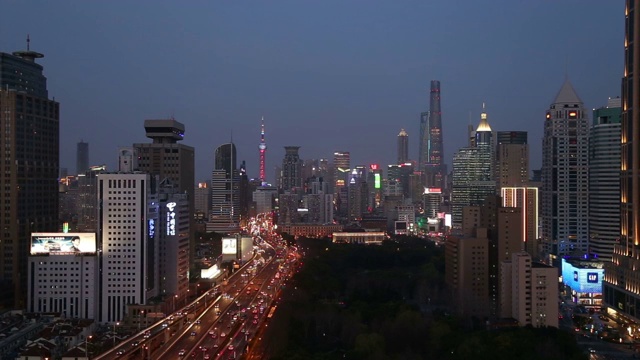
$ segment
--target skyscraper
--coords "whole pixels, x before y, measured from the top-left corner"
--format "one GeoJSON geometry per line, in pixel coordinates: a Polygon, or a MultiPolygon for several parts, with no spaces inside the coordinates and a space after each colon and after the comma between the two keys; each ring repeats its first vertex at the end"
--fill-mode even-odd
{"type": "Polygon", "coordinates": [[[57,231],[58,225],[59,123],[59,103],[48,99],[47,80],[43,73],[43,67],[34,61],[38,58],[43,58],[42,54],[30,50],[27,43],[27,51],[17,51],[12,54],[0,53],[0,123],[4,136],[0,137],[0,145],[4,150],[4,161],[0,162],[0,178],[3,184],[3,189],[0,193],[0,200],[4,206],[0,218],[4,228],[0,235],[0,300],[6,304],[21,308],[25,306],[27,275],[27,258],[30,247],[30,233],[57,231]]]}
{"type": "Polygon", "coordinates": [[[214,231],[222,233],[237,232],[239,224],[239,209],[240,205],[239,192],[239,175],[236,165],[236,149],[234,143],[228,143],[220,146],[215,150],[215,160],[211,183],[211,206],[210,219],[206,226],[207,232],[214,231]]]}
{"type": "Polygon", "coordinates": [[[171,119],[149,120],[144,120],[144,126],[147,138],[152,139],[152,143],[141,143],[133,144],[134,152],[138,155],[137,170],[159,176],[160,181],[168,178],[171,184],[177,188],[180,192],[188,194],[188,201],[192,222],[190,228],[190,251],[189,262],[194,265],[195,239],[195,226],[193,222],[194,214],[195,152],[193,147],[179,143],[184,137],[185,125],[172,118],[171,119]]]}
{"type": "Polygon", "coordinates": [[[397,164],[403,164],[409,161],[408,148],[408,136],[407,132],[402,128],[397,137],[397,164]]]}
{"type": "Polygon", "coordinates": [[[266,157],[266,151],[267,147],[265,139],[265,134],[264,117],[262,117],[261,128],[261,140],[259,146],[259,160],[260,162],[259,177],[262,186],[266,185],[266,173],[265,169],[266,157]]]}
{"type": "Polygon", "coordinates": [[[85,142],[81,141],[77,143],[76,162],[76,174],[84,174],[89,168],[89,144],[85,142]]]}
{"type": "Polygon", "coordinates": [[[419,154],[419,169],[425,176],[425,187],[445,188],[445,182],[446,166],[444,165],[443,138],[440,101],[440,81],[432,80],[430,92],[430,111],[421,114],[419,154]]]}
{"type": "Polygon", "coordinates": [[[346,215],[346,209],[347,197],[342,194],[344,189],[347,184],[347,175],[349,174],[350,166],[350,153],[342,151],[334,151],[333,168],[333,183],[334,199],[338,215],[346,215]]]}
{"type": "Polygon", "coordinates": [[[587,253],[588,239],[588,140],[589,124],[585,107],[567,78],[547,111],[544,126],[542,175],[543,179],[541,211],[542,221],[542,240],[545,253],[559,257],[573,253],[577,255],[587,253]]]}
{"type": "Polygon", "coordinates": [[[589,252],[596,255],[603,260],[611,260],[614,245],[620,237],[620,171],[621,105],[620,98],[609,99],[608,106],[593,110],[593,121],[589,136],[589,252]]]}
{"type": "Polygon", "coordinates": [[[487,115],[483,105],[483,111],[481,114],[481,120],[475,132],[475,137],[474,146],[462,148],[454,154],[452,177],[452,217],[453,227],[460,228],[462,224],[462,212],[464,207],[470,205],[481,205],[487,196],[495,194],[496,184],[494,180],[493,165],[494,152],[493,149],[492,131],[487,120],[487,115]]]}
{"type": "Polygon", "coordinates": [[[637,280],[638,268],[638,256],[640,250],[640,151],[638,147],[640,143],[640,134],[638,130],[640,126],[640,81],[637,75],[640,74],[640,58],[636,56],[639,49],[637,42],[640,38],[640,9],[636,8],[638,2],[633,0],[627,0],[625,9],[624,70],[624,76],[622,80],[621,170],[620,209],[620,243],[614,246],[612,261],[605,264],[603,287],[604,306],[610,311],[614,311],[619,315],[636,322],[640,321],[640,314],[637,306],[640,302],[640,287],[637,280]]]}
{"type": "Polygon", "coordinates": [[[158,267],[157,256],[158,246],[154,238],[155,224],[159,224],[159,211],[157,201],[157,179],[148,174],[137,173],[133,174],[105,174],[98,174],[99,229],[98,234],[98,242],[101,251],[100,276],[98,307],[98,321],[102,323],[113,323],[122,320],[127,313],[127,306],[134,304],[144,305],[150,297],[158,295],[158,267]]]}
{"type": "Polygon", "coordinates": [[[285,155],[282,164],[282,176],[281,180],[282,184],[282,190],[287,191],[301,191],[302,185],[302,162],[299,156],[299,146],[285,146],[285,155]]]}

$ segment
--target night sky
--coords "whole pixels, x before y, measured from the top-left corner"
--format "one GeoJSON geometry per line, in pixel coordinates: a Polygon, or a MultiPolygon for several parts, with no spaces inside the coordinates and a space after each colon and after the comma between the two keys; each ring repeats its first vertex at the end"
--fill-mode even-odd
{"type": "Polygon", "coordinates": [[[93,1],[32,1],[0,0],[0,52],[26,49],[26,34],[31,36],[31,49],[46,54],[39,62],[45,67],[50,97],[61,103],[61,166],[74,173],[76,142],[89,141],[91,165],[104,164],[115,171],[118,146],[151,141],[144,136],[144,119],[173,117],[187,126],[184,143],[196,148],[196,180],[210,180],[214,148],[234,137],[239,159],[247,162],[249,177],[258,176],[258,147],[261,115],[265,117],[267,144],[267,181],[274,181],[274,167],[282,161],[285,145],[299,145],[302,159],[331,158],[334,151],[351,151],[353,164],[392,164],[396,158],[396,136],[402,127],[409,133],[410,158],[418,158],[419,113],[428,110],[429,81],[441,80],[445,159],[450,164],[454,152],[466,144],[466,128],[469,121],[476,125],[484,101],[493,130],[528,130],[532,169],[541,167],[541,141],[545,111],[562,85],[567,74],[588,109],[606,105],[607,98],[619,96],[623,65],[624,1],[620,0],[464,0],[345,0],[93,1]]]}

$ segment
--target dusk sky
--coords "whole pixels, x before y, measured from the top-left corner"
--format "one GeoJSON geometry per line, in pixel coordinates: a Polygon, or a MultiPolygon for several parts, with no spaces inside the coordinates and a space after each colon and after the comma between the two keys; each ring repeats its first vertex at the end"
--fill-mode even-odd
{"type": "Polygon", "coordinates": [[[541,142],[545,112],[567,75],[588,109],[605,106],[608,97],[619,96],[623,66],[624,0],[494,0],[488,1],[466,0],[352,0],[105,1],[101,2],[0,0],[0,52],[26,49],[26,34],[31,34],[31,49],[46,54],[38,62],[44,66],[49,92],[61,105],[61,166],[74,173],[76,142],[83,140],[89,143],[91,165],[103,164],[116,171],[117,147],[150,141],[144,134],[143,120],[173,117],[187,126],[183,143],[196,148],[196,180],[210,180],[214,149],[234,136],[240,160],[246,160],[249,177],[258,177],[258,147],[261,115],[265,117],[267,145],[267,181],[274,182],[274,167],[282,162],[285,145],[299,145],[301,159],[331,158],[334,151],[351,151],[352,164],[392,164],[396,158],[396,136],[402,127],[409,133],[410,157],[417,160],[420,112],[428,110],[430,80],[441,80],[445,161],[450,165],[454,151],[466,145],[466,124],[478,124],[482,103],[486,101],[489,123],[495,131],[528,130],[532,169],[541,167],[541,142]]]}

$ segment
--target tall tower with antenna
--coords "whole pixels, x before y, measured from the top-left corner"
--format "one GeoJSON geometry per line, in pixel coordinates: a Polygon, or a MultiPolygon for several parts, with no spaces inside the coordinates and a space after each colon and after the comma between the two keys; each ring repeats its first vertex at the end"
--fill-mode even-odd
{"type": "Polygon", "coordinates": [[[267,148],[265,140],[265,134],[264,117],[262,117],[261,124],[261,140],[259,146],[259,159],[260,163],[259,178],[263,187],[266,183],[265,167],[266,157],[266,150],[267,148]]]}

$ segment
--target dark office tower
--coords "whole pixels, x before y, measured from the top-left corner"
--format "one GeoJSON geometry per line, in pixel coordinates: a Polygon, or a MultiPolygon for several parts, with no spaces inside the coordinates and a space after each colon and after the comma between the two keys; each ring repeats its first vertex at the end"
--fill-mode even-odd
{"type": "Polygon", "coordinates": [[[228,143],[220,146],[215,150],[214,170],[212,171],[211,190],[211,195],[212,199],[211,204],[210,219],[206,226],[207,233],[213,231],[220,233],[233,233],[238,231],[240,214],[240,204],[239,193],[240,179],[238,170],[236,168],[236,149],[234,143],[228,143]]]}
{"type": "Polygon", "coordinates": [[[350,168],[350,152],[338,151],[334,152],[333,167],[333,182],[334,200],[336,204],[337,215],[346,215],[345,208],[346,210],[347,198],[343,195],[341,196],[342,191],[345,187],[350,168]]]}
{"type": "Polygon", "coordinates": [[[409,138],[407,132],[402,128],[397,137],[397,164],[403,164],[409,161],[408,150],[408,144],[409,138]]]}
{"type": "Polygon", "coordinates": [[[30,50],[28,45],[26,51],[19,51],[9,54],[0,52],[0,126],[3,130],[3,134],[0,138],[4,161],[0,162],[0,178],[3,185],[0,194],[0,202],[4,204],[0,219],[3,229],[0,233],[0,308],[5,306],[25,307],[27,276],[27,259],[30,249],[30,233],[39,232],[58,231],[58,225],[59,125],[59,103],[48,99],[46,78],[43,74],[43,67],[34,61],[38,58],[43,58],[42,54],[30,50]]]}
{"type": "Polygon", "coordinates": [[[285,191],[291,191],[293,192],[302,190],[302,161],[299,156],[299,146],[285,146],[285,155],[282,164],[282,175],[281,179],[282,185],[281,189],[285,191]]]}
{"type": "Polygon", "coordinates": [[[189,211],[191,215],[190,234],[190,254],[189,258],[190,264],[194,264],[193,259],[195,248],[194,200],[195,168],[194,162],[195,156],[194,147],[178,143],[183,140],[185,132],[185,125],[172,118],[171,119],[145,120],[144,125],[147,138],[153,139],[151,143],[141,143],[133,144],[134,152],[138,154],[137,170],[158,176],[160,181],[167,178],[180,192],[188,194],[189,211]]]}
{"type": "Polygon", "coordinates": [[[430,108],[429,112],[421,114],[419,156],[419,169],[425,176],[425,187],[444,188],[445,180],[446,168],[443,161],[444,156],[443,149],[443,138],[441,114],[440,99],[440,81],[432,80],[430,94],[430,108]]]}
{"type": "MultiPolygon", "coordinates": [[[[238,185],[239,193],[239,200],[240,222],[243,226],[248,217],[251,199],[251,195],[253,192],[251,189],[249,179],[247,175],[246,166],[245,161],[242,161],[238,174],[239,181],[238,185]]],[[[261,180],[259,184],[262,184],[261,180]]]]}
{"type": "Polygon", "coordinates": [[[505,187],[522,187],[527,186],[529,179],[529,149],[527,141],[527,132],[523,131],[497,131],[496,166],[496,180],[498,189],[505,187]]]}
{"type": "Polygon", "coordinates": [[[542,226],[541,238],[544,252],[555,257],[554,265],[563,256],[572,254],[581,256],[588,251],[588,144],[589,122],[585,107],[569,81],[566,79],[556,97],[546,112],[544,124],[542,170],[542,200],[541,204],[542,226]]]}
{"type": "Polygon", "coordinates": [[[83,174],[89,169],[89,144],[85,142],[81,141],[77,143],[76,164],[76,175],[83,174]]]}
{"type": "Polygon", "coordinates": [[[599,259],[611,261],[613,248],[620,236],[620,170],[621,108],[621,98],[610,98],[606,107],[603,107],[593,110],[593,121],[589,136],[589,253],[597,255],[599,259]]]}
{"type": "Polygon", "coordinates": [[[621,174],[621,191],[620,237],[619,244],[614,246],[612,262],[605,264],[605,272],[603,286],[603,305],[609,313],[615,312],[621,317],[636,323],[640,320],[640,311],[637,306],[640,302],[640,288],[637,284],[638,264],[638,259],[640,252],[640,96],[640,78],[640,58],[639,54],[640,46],[637,42],[640,38],[640,10],[637,6],[639,2],[632,0],[627,0],[625,9],[624,74],[622,81],[621,174]]]}

